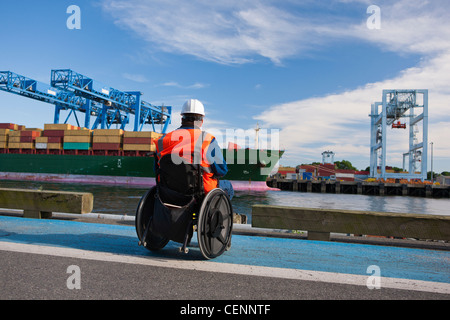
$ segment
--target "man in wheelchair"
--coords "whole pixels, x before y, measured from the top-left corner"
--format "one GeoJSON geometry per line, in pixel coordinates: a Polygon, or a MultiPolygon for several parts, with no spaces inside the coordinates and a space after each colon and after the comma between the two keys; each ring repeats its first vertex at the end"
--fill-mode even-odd
{"type": "Polygon", "coordinates": [[[212,135],[201,130],[205,113],[203,104],[199,100],[191,99],[184,104],[182,110],[182,126],[159,139],[156,144],[155,172],[157,186],[151,189],[140,201],[136,215],[136,228],[140,243],[152,251],[162,249],[170,240],[184,244],[179,250],[186,253],[193,233],[196,228],[200,251],[205,258],[209,259],[219,256],[230,247],[233,216],[231,202],[234,193],[231,182],[217,179],[227,174],[227,166],[218,143],[212,135]]]}
{"type": "Polygon", "coordinates": [[[204,190],[205,194],[216,188],[220,188],[226,192],[231,199],[234,193],[230,181],[220,181],[216,178],[225,176],[228,170],[220,148],[215,137],[201,130],[205,113],[203,104],[199,101],[195,99],[190,99],[184,104],[181,112],[182,120],[182,124],[180,128],[167,134],[158,140],[156,144],[158,161],[155,162],[157,166],[163,157],[170,154],[172,162],[175,164],[185,163],[196,164],[200,164],[202,169],[204,190]]]}

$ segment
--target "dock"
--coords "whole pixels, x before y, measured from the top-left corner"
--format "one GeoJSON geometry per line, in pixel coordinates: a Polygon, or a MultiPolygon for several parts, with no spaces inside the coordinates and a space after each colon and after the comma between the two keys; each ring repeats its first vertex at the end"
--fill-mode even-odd
{"type": "Polygon", "coordinates": [[[296,180],[280,178],[268,178],[267,183],[268,187],[275,188],[285,191],[307,192],[318,193],[347,194],[374,195],[385,196],[410,196],[436,198],[450,198],[450,186],[444,185],[416,184],[388,183],[373,182],[341,181],[336,181],[324,180],[320,181],[310,180],[296,180]]]}

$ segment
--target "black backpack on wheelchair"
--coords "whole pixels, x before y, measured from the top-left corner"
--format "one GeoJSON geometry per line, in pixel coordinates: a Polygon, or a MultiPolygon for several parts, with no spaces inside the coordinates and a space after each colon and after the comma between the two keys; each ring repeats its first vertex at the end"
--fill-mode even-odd
{"type": "Polygon", "coordinates": [[[188,253],[187,247],[190,243],[195,229],[196,229],[199,248],[204,258],[209,259],[219,256],[230,247],[233,222],[233,212],[231,202],[225,192],[218,188],[212,190],[205,195],[203,189],[202,169],[200,165],[186,163],[174,164],[170,155],[165,155],[160,161],[156,176],[157,185],[148,191],[140,200],[136,213],[136,230],[139,240],[139,244],[152,251],[163,249],[169,241],[182,243],[181,252],[188,253]]]}

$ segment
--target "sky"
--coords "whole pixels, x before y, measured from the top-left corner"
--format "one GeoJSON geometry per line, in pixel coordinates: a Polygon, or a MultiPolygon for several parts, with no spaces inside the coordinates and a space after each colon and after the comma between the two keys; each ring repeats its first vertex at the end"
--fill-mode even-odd
{"type": "MultiPolygon", "coordinates": [[[[51,69],[71,69],[98,82],[123,91],[142,91],[144,100],[155,105],[173,106],[171,130],[179,127],[181,107],[187,99],[194,98],[203,102],[206,110],[204,129],[214,134],[225,148],[231,133],[241,133],[235,142],[254,147],[255,126],[260,126],[259,146],[278,146],[286,151],[279,164],[290,166],[322,160],[322,152],[328,150],[335,152],[335,161],[348,160],[361,171],[370,165],[370,104],[381,100],[383,89],[429,89],[429,142],[433,142],[433,168],[435,172],[450,171],[450,3],[446,0],[401,0],[397,1],[373,0],[229,0],[225,1],[185,0],[58,0],[18,0],[0,2],[1,39],[0,70],[13,72],[49,84],[51,69]],[[66,12],[71,4],[80,8],[79,19],[74,20],[73,11],[66,12]],[[78,21],[80,29],[68,28],[78,21]],[[266,135],[272,136],[271,143],[266,143],[266,135]],[[374,4],[379,10],[379,16],[372,9],[374,4]]],[[[0,121],[42,128],[44,123],[53,123],[54,109],[52,105],[0,91],[0,121]]],[[[388,130],[387,165],[402,167],[402,153],[408,151],[408,131],[388,130]]]]}

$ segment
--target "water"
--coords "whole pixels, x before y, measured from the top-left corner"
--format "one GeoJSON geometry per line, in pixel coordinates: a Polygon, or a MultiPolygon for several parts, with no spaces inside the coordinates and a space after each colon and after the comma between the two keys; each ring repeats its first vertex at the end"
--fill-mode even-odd
{"type": "MultiPolygon", "coordinates": [[[[236,191],[232,201],[234,212],[247,215],[249,223],[251,220],[251,206],[255,204],[275,205],[301,207],[333,209],[341,209],[371,211],[427,214],[440,215],[450,215],[450,199],[441,199],[399,196],[377,196],[317,193],[307,193],[283,191],[250,192],[236,191]]],[[[136,208],[141,197],[147,192],[149,188],[139,187],[133,187],[110,185],[112,186],[81,184],[71,184],[38,182],[0,181],[0,188],[15,188],[88,192],[94,194],[94,205],[93,212],[102,213],[134,216],[136,208]]]]}

